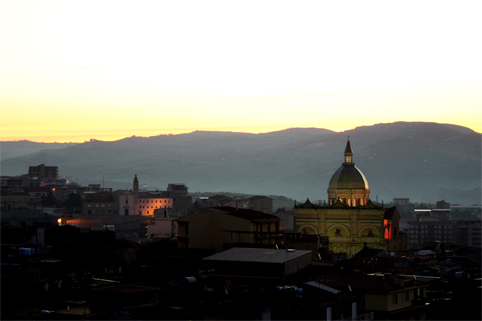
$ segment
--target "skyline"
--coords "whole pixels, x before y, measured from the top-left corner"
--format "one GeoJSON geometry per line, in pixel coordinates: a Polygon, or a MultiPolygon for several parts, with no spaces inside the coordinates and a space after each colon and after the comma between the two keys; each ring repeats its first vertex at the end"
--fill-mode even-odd
{"type": "Polygon", "coordinates": [[[239,2],[205,1],[201,2],[125,1],[11,1],[0,3],[0,32],[2,48],[0,52],[0,109],[1,141],[26,140],[49,142],[82,142],[90,139],[116,140],[128,137],[186,133],[198,130],[262,133],[296,127],[316,127],[340,132],[362,126],[400,121],[422,121],[455,124],[482,133],[482,50],[477,41],[482,25],[478,15],[482,6],[477,0],[458,3],[442,1],[391,3],[379,1],[337,3],[317,2],[290,3],[285,1],[239,2]]]}

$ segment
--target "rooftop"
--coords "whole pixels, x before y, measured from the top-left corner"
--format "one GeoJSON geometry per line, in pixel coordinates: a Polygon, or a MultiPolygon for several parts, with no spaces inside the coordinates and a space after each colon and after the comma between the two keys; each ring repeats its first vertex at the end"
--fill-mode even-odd
{"type": "Polygon", "coordinates": [[[202,260],[209,261],[224,261],[247,262],[270,263],[284,263],[297,258],[307,255],[311,256],[312,255],[311,251],[295,250],[262,249],[258,248],[234,248],[205,258],[202,260]]]}
{"type": "Polygon", "coordinates": [[[243,208],[239,209],[232,207],[226,206],[222,206],[224,207],[213,207],[208,209],[223,212],[234,216],[251,220],[273,220],[278,221],[280,220],[277,216],[249,209],[247,209],[243,208]]]}

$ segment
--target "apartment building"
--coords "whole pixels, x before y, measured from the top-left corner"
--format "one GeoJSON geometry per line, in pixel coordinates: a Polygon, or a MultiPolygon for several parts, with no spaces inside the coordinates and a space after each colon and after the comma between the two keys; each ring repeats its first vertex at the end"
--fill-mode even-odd
{"type": "Polygon", "coordinates": [[[196,214],[188,215],[178,219],[178,247],[185,248],[192,248],[213,249],[219,252],[224,248],[225,244],[275,244],[275,240],[279,235],[279,225],[280,219],[273,215],[260,212],[249,209],[244,209],[224,206],[202,209],[200,214],[196,214]]]}
{"type": "Polygon", "coordinates": [[[481,224],[481,220],[461,220],[454,223],[453,227],[452,240],[453,244],[461,246],[470,246],[478,248],[482,248],[482,238],[481,231],[482,233],[481,224]]]}

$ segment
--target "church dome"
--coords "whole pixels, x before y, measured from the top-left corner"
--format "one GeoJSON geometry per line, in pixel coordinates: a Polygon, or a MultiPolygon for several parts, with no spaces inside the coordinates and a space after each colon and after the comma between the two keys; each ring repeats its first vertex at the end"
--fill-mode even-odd
{"type": "Polygon", "coordinates": [[[370,192],[368,182],[363,174],[355,165],[353,161],[353,153],[351,148],[350,141],[348,141],[344,153],[345,157],[341,167],[334,173],[329,183],[328,192],[328,196],[330,205],[335,205],[338,201],[349,206],[361,206],[366,205],[369,199],[369,194],[370,192]]]}
{"type": "Polygon", "coordinates": [[[329,185],[329,189],[369,189],[368,183],[365,177],[361,171],[354,165],[348,165],[344,164],[334,173],[330,181],[329,185]]]}

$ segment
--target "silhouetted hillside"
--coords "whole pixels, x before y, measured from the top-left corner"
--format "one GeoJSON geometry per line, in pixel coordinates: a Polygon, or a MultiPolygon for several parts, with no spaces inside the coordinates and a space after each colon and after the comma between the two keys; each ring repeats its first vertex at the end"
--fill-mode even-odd
{"type": "Polygon", "coordinates": [[[365,175],[370,186],[372,200],[389,201],[394,197],[408,197],[415,202],[434,202],[443,198],[448,202],[466,204],[481,203],[481,134],[460,126],[444,124],[413,122],[398,122],[361,127],[339,133],[323,129],[309,128],[296,128],[262,134],[196,131],[188,134],[155,136],[146,138],[132,137],[113,142],[91,141],[54,150],[44,150],[6,160],[2,154],[2,175],[13,175],[26,173],[30,165],[46,164],[59,166],[59,174],[83,184],[100,183],[104,180],[106,186],[117,188],[131,188],[134,174],[138,175],[141,185],[148,184],[150,188],[165,189],[168,183],[186,183],[191,191],[222,191],[238,193],[282,195],[300,200],[325,200],[330,177],[343,161],[343,153],[348,135],[354,152],[354,161],[365,175]]]}
{"type": "Polygon", "coordinates": [[[68,146],[74,145],[77,143],[40,143],[24,140],[19,141],[4,141],[0,142],[0,157],[2,161],[6,159],[17,157],[29,154],[40,151],[52,149],[57,149],[64,148],[68,146]]]}

